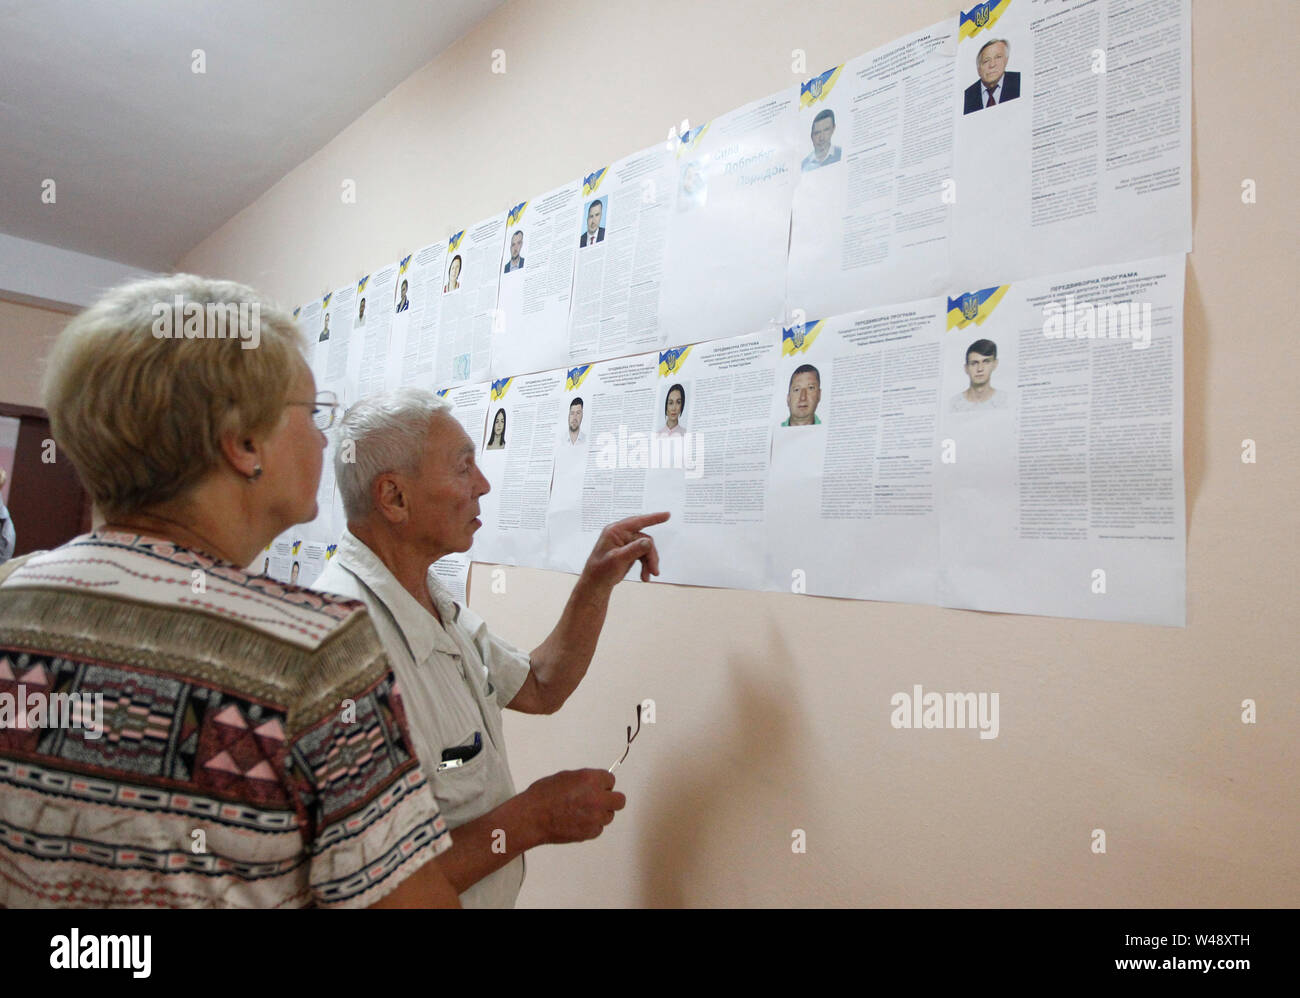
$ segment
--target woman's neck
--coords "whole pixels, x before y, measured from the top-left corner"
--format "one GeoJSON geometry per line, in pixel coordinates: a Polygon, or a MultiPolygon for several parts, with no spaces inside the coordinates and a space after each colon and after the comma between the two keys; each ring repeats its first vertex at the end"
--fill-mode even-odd
{"type": "Polygon", "coordinates": [[[205,525],[193,523],[190,517],[179,518],[173,510],[170,515],[156,510],[147,510],[108,518],[102,526],[106,528],[123,529],[168,540],[178,545],[235,565],[242,565],[238,552],[228,550],[226,542],[219,536],[214,540],[205,525]]]}

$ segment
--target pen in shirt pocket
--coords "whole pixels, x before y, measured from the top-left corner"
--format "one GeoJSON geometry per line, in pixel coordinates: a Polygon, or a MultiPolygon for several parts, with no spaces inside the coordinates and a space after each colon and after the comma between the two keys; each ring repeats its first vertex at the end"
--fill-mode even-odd
{"type": "Polygon", "coordinates": [[[471,760],[481,751],[482,745],[481,732],[476,731],[471,744],[444,749],[441,755],[441,761],[437,767],[437,771],[442,771],[459,767],[471,760]]]}

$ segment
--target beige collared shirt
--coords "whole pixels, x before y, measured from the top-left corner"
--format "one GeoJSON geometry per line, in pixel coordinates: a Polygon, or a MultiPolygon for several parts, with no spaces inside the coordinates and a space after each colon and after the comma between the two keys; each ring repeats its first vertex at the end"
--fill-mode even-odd
{"type": "MultiPolygon", "coordinates": [[[[431,572],[427,580],[429,592],[446,626],[423,608],[367,546],[345,529],[333,558],[312,588],[360,599],[366,604],[396,676],[414,746],[446,823],[452,830],[492,810],[515,795],[503,737],[501,711],[518,693],[529,673],[529,656],[491,633],[481,616],[455,603],[431,572]],[[460,767],[438,770],[445,749],[472,745],[476,732],[482,739],[482,751],[460,767]]],[[[467,889],[459,898],[466,908],[513,907],[522,883],[525,866],[521,855],[467,889]]]]}

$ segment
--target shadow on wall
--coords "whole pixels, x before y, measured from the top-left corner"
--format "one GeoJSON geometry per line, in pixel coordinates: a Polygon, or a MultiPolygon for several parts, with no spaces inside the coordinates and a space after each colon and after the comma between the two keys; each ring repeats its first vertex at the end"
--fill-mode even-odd
{"type": "MultiPolygon", "coordinates": [[[[792,677],[796,675],[794,659],[773,628],[768,654],[762,663],[733,654],[725,663],[731,695],[712,716],[714,722],[674,749],[669,777],[657,783],[644,811],[654,816],[641,843],[641,882],[647,886],[636,904],[647,907],[684,907],[700,903],[702,885],[718,876],[718,856],[749,852],[756,858],[768,856],[771,846],[789,849],[790,829],[776,829],[783,819],[773,814],[774,843],[760,842],[763,832],[753,826],[764,801],[787,779],[802,788],[805,782],[792,761],[799,759],[799,746],[808,744],[808,732],[799,728],[801,714],[792,677]]],[[[790,813],[807,812],[798,799],[787,799],[790,813]]],[[[746,903],[738,893],[730,892],[736,904],[746,903]]],[[[745,857],[737,857],[736,866],[748,865],[745,857]]]]}

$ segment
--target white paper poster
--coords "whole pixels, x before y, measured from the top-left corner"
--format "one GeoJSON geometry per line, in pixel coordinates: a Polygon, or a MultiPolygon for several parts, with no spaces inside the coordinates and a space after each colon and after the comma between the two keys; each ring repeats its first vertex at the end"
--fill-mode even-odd
{"type": "Polygon", "coordinates": [[[444,240],[423,247],[399,261],[393,322],[390,334],[389,362],[385,379],[387,388],[391,389],[409,385],[432,390],[438,382],[437,367],[439,332],[444,294],[443,276],[447,245],[444,240]]]}
{"type": "Polygon", "coordinates": [[[378,269],[360,280],[357,286],[357,309],[349,355],[347,383],[351,386],[356,399],[383,393],[385,377],[389,354],[390,334],[394,316],[394,294],[397,287],[398,263],[378,269]]]}
{"type": "Polygon", "coordinates": [[[451,236],[447,247],[435,371],[436,380],[442,385],[485,380],[490,372],[492,328],[496,315],[498,285],[500,276],[505,218],[504,213],[451,236]]]}
{"type": "Polygon", "coordinates": [[[935,460],[940,374],[939,354],[944,318],[941,299],[929,299],[905,305],[882,307],[811,322],[784,331],[777,389],[770,418],[774,427],[768,541],[768,586],[774,590],[818,595],[923,603],[936,603],[939,555],[935,460]]]}
{"type": "Polygon", "coordinates": [[[659,305],[667,230],[676,192],[675,157],[660,144],[588,174],[582,183],[582,228],[569,236],[577,246],[573,298],[570,314],[570,362],[574,364],[654,349],[659,343],[659,305]]]}
{"type": "Polygon", "coordinates": [[[797,125],[798,88],[792,88],[721,116],[682,135],[675,145],[675,177],[661,300],[659,346],[704,341],[779,327],[784,315],[786,265],[792,196],[799,177],[798,154],[791,136],[797,125]]]}
{"type": "Polygon", "coordinates": [[[942,606],[1182,626],[1185,618],[1185,513],[1182,456],[1182,310],[1185,259],[1180,255],[965,291],[952,297],[943,345],[940,436],[942,606]]]}
{"type": "Polygon", "coordinates": [[[815,76],[800,87],[798,124],[803,155],[793,209],[789,263],[788,301],[793,325],[879,304],[907,301],[943,292],[948,272],[948,238],[953,199],[952,28],[939,23],[815,76]]]}
{"type": "Polygon", "coordinates": [[[505,248],[498,299],[498,319],[493,328],[493,377],[555,369],[566,366],[569,355],[567,333],[575,261],[579,247],[573,233],[580,230],[584,221],[581,183],[577,181],[515,206],[506,214],[505,248]]]}
{"type": "Polygon", "coordinates": [[[669,511],[673,517],[654,531],[660,554],[660,580],[749,589],[764,587],[768,473],[773,429],[769,418],[779,351],[780,333],[772,331],[664,351],[660,357],[651,443],[655,455],[646,482],[643,512],[669,511]]]}
{"type": "Polygon", "coordinates": [[[959,14],[955,80],[951,100],[956,120],[956,208],[952,248],[954,285],[972,286],[1060,272],[1104,262],[1186,252],[1191,249],[1190,170],[1190,8],[1186,0],[1158,0],[1134,4],[1064,3],[1059,0],[1004,0],[959,14]]]}
{"type": "Polygon", "coordinates": [[[546,511],[550,492],[558,421],[563,404],[565,371],[552,371],[501,379],[492,383],[485,439],[479,463],[493,490],[480,500],[482,528],[477,532],[474,551],[476,560],[521,565],[544,565],[547,547],[546,511]]]}
{"type": "Polygon", "coordinates": [[[649,473],[658,373],[658,353],[651,353],[573,368],[566,372],[563,400],[555,427],[554,470],[548,515],[548,567],[579,574],[602,529],[611,522],[645,512],[645,484],[649,473]]]}

